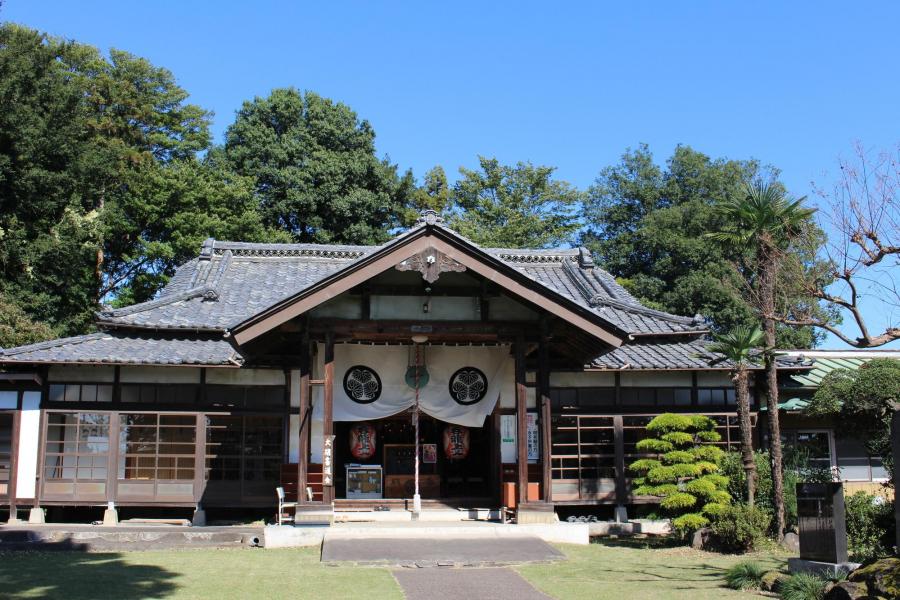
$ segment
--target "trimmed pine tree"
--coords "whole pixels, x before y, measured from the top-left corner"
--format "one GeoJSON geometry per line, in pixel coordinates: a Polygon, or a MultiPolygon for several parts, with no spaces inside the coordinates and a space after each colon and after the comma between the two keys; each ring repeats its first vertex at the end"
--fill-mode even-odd
{"type": "Polygon", "coordinates": [[[717,514],[730,504],[732,499],[726,490],[729,479],[718,472],[723,450],[713,444],[721,439],[715,428],[715,422],[707,416],[666,413],[656,416],[646,427],[651,436],[638,442],[636,450],[652,455],[632,462],[628,469],[638,474],[633,481],[635,495],[659,496],[661,509],[671,516],[673,527],[682,534],[709,525],[709,518],[717,514]]]}

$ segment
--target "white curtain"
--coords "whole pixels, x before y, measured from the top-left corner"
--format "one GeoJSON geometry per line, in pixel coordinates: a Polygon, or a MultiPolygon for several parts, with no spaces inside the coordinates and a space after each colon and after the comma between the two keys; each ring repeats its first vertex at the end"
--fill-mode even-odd
{"type": "MultiPolygon", "coordinates": [[[[502,395],[514,393],[514,365],[509,353],[509,346],[475,347],[424,346],[420,350],[424,352],[429,381],[419,389],[420,409],[425,413],[445,422],[471,427],[480,427],[492,411],[502,395]],[[449,391],[450,377],[462,367],[475,367],[483,373],[487,380],[487,392],[483,399],[471,405],[461,405],[452,398],[449,391]]],[[[409,346],[381,346],[346,344],[337,344],[335,348],[334,395],[333,421],[358,421],[382,418],[408,409],[415,404],[415,391],[405,381],[411,350],[409,346]],[[381,381],[381,392],[376,401],[366,404],[359,404],[346,395],[343,384],[345,375],[349,369],[360,364],[376,372],[381,381]]],[[[314,404],[314,417],[322,414],[321,402],[314,404]]]]}

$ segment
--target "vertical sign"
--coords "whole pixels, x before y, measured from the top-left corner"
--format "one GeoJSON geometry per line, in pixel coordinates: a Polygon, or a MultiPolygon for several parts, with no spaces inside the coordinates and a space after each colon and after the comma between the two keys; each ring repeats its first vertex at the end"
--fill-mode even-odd
{"type": "Polygon", "coordinates": [[[527,455],[527,460],[537,462],[540,458],[540,439],[538,427],[538,421],[537,414],[533,412],[529,412],[526,416],[526,420],[527,428],[526,433],[527,455]]]}
{"type": "Polygon", "coordinates": [[[501,455],[501,462],[507,464],[515,463],[517,450],[516,441],[516,415],[505,414],[500,416],[501,455]]]}
{"type": "Polygon", "coordinates": [[[333,487],[333,452],[335,435],[324,436],[322,457],[323,473],[323,486],[333,487]]]}

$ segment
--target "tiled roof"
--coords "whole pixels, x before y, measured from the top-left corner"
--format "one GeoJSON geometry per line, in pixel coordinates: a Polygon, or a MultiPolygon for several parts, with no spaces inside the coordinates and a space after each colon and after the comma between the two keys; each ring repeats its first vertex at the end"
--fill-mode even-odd
{"type": "Polygon", "coordinates": [[[709,352],[706,347],[710,342],[706,340],[694,340],[689,342],[665,341],[647,341],[640,343],[626,343],[595,358],[590,366],[596,368],[621,370],[630,369],[730,369],[734,364],[720,355],[709,352]]]}
{"type": "Polygon", "coordinates": [[[97,363],[116,364],[241,366],[243,359],[221,335],[209,336],[175,337],[114,331],[95,333],[34,344],[0,351],[0,362],[9,364],[22,363],[97,363]]]}
{"type": "MultiPolygon", "coordinates": [[[[307,244],[253,244],[208,240],[203,247],[200,256],[181,266],[157,299],[128,307],[99,313],[99,323],[112,326],[160,329],[225,330],[298,293],[383,247],[379,246],[330,246],[307,244]]],[[[536,282],[590,310],[620,330],[632,335],[698,333],[707,330],[707,324],[700,318],[682,317],[646,308],[619,285],[610,274],[594,266],[587,251],[582,249],[536,250],[506,249],[483,249],[490,255],[509,265],[536,282]]],[[[402,235],[387,244],[394,244],[402,235]]]]}
{"type": "Polygon", "coordinates": [[[878,358],[887,358],[900,360],[900,350],[890,349],[876,349],[874,350],[812,350],[808,351],[798,350],[785,351],[785,355],[807,360],[812,362],[812,368],[806,372],[793,375],[787,383],[787,387],[818,388],[826,374],[838,369],[857,370],[868,361],[878,358]]]}
{"type": "MultiPolygon", "coordinates": [[[[645,339],[623,344],[617,348],[611,349],[594,359],[590,367],[604,369],[624,370],[631,369],[700,369],[704,370],[715,369],[730,370],[735,364],[720,354],[707,350],[712,341],[705,338],[692,340],[687,342],[681,341],[661,340],[653,341],[646,337],[645,339]]],[[[799,369],[797,377],[801,377],[810,367],[810,362],[789,356],[778,356],[779,369],[799,369]]],[[[761,360],[750,364],[751,369],[762,369],[761,360]]]]}

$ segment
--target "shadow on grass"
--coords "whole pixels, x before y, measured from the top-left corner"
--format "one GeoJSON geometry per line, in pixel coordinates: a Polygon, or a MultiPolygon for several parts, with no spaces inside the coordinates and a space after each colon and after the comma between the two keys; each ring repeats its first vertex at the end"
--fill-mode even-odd
{"type": "Polygon", "coordinates": [[[0,596],[7,598],[59,598],[69,600],[109,598],[130,598],[163,597],[173,593],[179,586],[172,580],[179,575],[157,566],[134,564],[125,561],[120,553],[92,553],[84,551],[84,546],[67,540],[62,542],[41,544],[40,549],[28,550],[0,551],[0,596]]]}

